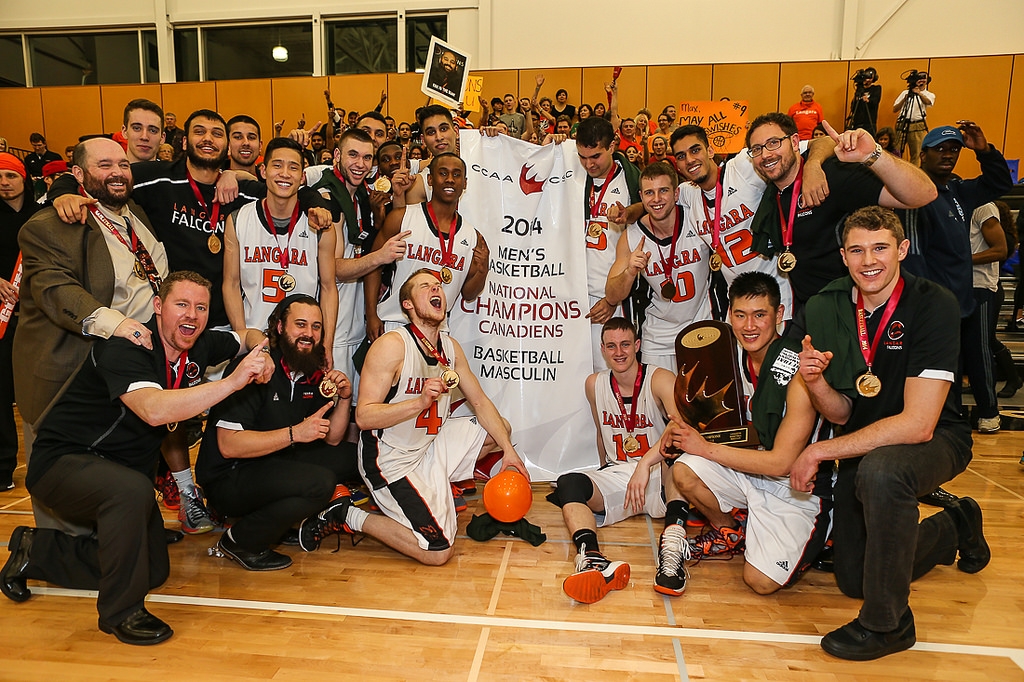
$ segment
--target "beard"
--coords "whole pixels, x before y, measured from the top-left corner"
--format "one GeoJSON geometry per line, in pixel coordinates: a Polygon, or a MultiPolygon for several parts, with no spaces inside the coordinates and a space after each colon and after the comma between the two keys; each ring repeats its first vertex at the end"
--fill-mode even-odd
{"type": "Polygon", "coordinates": [[[326,367],[326,351],[322,341],[313,346],[309,351],[300,350],[297,346],[298,341],[307,341],[312,342],[312,337],[303,336],[293,340],[282,335],[278,340],[282,357],[290,370],[301,373],[307,377],[326,367]]]}
{"type": "Polygon", "coordinates": [[[85,172],[82,185],[86,191],[103,205],[116,210],[123,208],[129,202],[133,187],[132,179],[126,175],[110,176],[102,181],[85,172]],[[115,193],[108,188],[108,184],[117,180],[124,181],[125,187],[124,193],[115,193]]]}
{"type": "Polygon", "coordinates": [[[208,170],[216,170],[222,167],[228,155],[228,150],[226,145],[217,158],[213,159],[206,158],[199,156],[195,148],[190,142],[186,142],[186,154],[189,161],[195,167],[208,170]]]}

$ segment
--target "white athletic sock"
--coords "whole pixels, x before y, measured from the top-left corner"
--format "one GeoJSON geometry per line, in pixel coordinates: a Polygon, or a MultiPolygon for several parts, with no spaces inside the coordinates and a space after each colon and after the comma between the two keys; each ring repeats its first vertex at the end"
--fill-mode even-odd
{"type": "Polygon", "coordinates": [[[366,519],[369,515],[367,512],[354,506],[350,506],[347,511],[346,522],[350,529],[355,532],[362,532],[363,525],[366,519]]]}
{"type": "Polygon", "coordinates": [[[188,494],[191,495],[194,491],[195,485],[192,476],[191,468],[186,469],[178,472],[171,472],[176,484],[179,491],[182,495],[188,494]]]}

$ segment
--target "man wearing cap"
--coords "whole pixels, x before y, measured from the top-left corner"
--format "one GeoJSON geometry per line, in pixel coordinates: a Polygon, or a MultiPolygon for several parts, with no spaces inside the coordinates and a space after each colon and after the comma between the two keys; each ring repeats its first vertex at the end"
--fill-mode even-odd
{"type": "Polygon", "coordinates": [[[985,365],[992,362],[981,350],[987,347],[985,332],[988,316],[994,313],[990,305],[978,310],[974,296],[971,249],[969,234],[970,221],[975,208],[998,198],[1012,189],[1012,179],[1003,155],[988,142],[980,127],[971,121],[961,120],[954,126],[940,126],[928,132],[921,144],[920,167],[935,184],[939,197],[921,208],[897,211],[910,242],[910,249],[904,264],[905,270],[943,285],[954,293],[959,303],[961,324],[961,366],[969,376],[976,401],[979,430],[991,433],[1000,429],[999,413],[990,368],[986,379],[985,365]],[[979,177],[967,180],[952,176],[963,146],[973,150],[983,172],[979,177]]]}
{"type": "MultiPolygon", "coordinates": [[[[66,161],[61,160],[59,161],[51,161],[44,165],[42,170],[44,183],[48,192],[54,181],[59,176],[69,172],[69,167],[66,161]]],[[[41,205],[46,205],[48,201],[47,193],[44,193],[36,202],[41,205]]]]}
{"type": "MultiPolygon", "coordinates": [[[[15,266],[19,254],[18,235],[22,227],[40,207],[26,191],[28,185],[26,169],[20,159],[9,153],[3,151],[0,155],[0,305],[16,304],[19,297],[18,288],[12,283],[15,266]]],[[[6,331],[0,339],[0,491],[13,488],[13,472],[16,467],[19,442],[13,410],[14,394],[12,360],[12,345],[19,314],[14,310],[11,315],[6,331]]]]}

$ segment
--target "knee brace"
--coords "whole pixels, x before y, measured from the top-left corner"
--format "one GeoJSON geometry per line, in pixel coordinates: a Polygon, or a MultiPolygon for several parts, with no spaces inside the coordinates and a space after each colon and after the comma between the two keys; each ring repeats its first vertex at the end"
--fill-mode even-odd
{"type": "Polygon", "coordinates": [[[568,503],[578,503],[585,504],[594,494],[594,485],[592,480],[585,474],[578,472],[572,472],[558,476],[556,490],[547,497],[549,501],[561,507],[568,503]]]}

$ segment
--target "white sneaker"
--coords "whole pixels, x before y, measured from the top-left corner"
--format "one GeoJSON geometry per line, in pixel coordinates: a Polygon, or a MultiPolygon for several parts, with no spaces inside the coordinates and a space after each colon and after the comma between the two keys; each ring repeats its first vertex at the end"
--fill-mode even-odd
{"type": "Polygon", "coordinates": [[[977,429],[979,433],[990,434],[999,432],[1001,424],[1000,416],[998,414],[991,418],[979,418],[977,429]]]}

